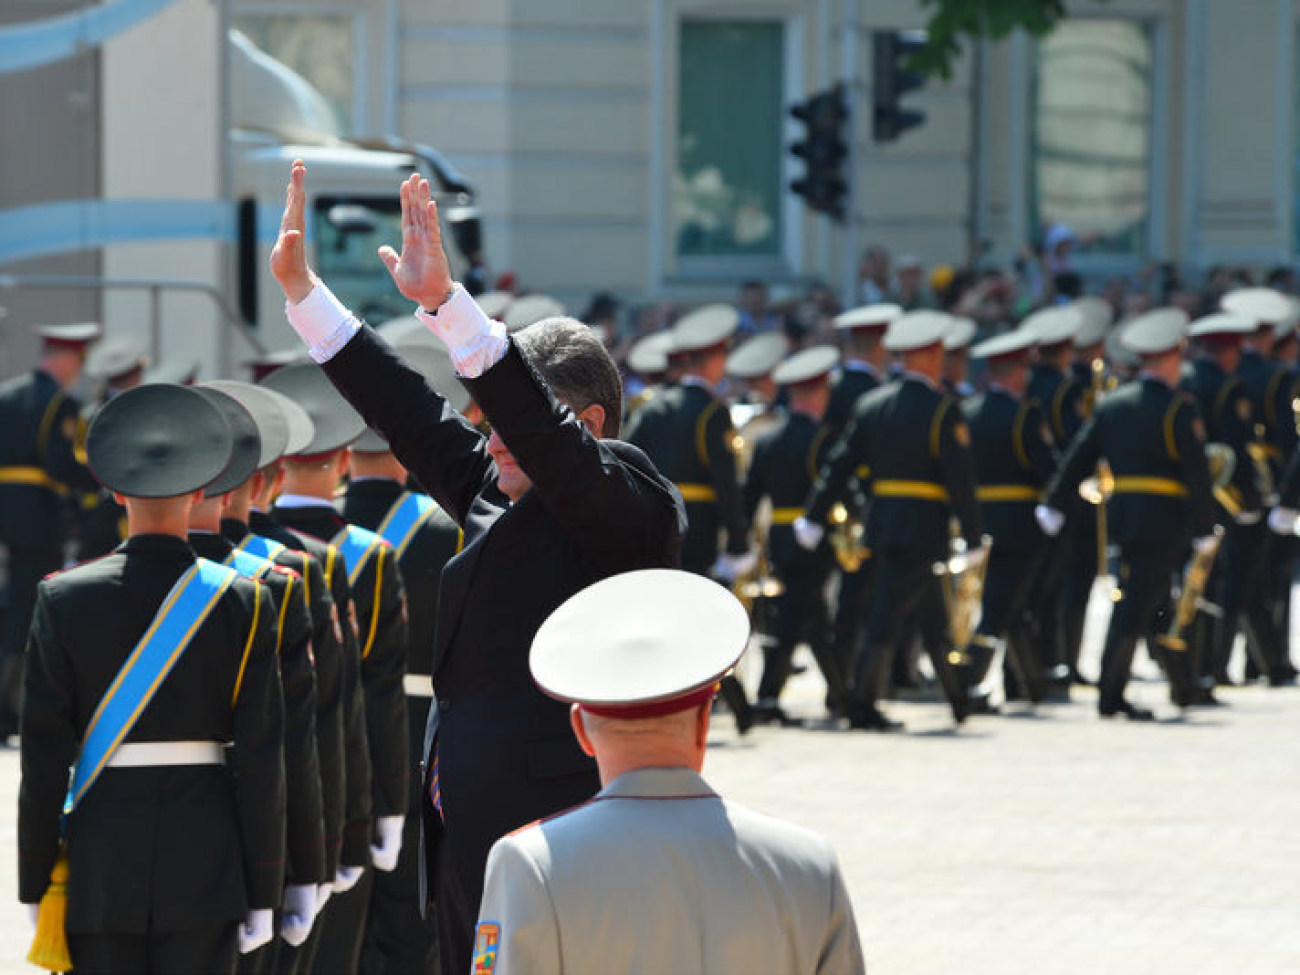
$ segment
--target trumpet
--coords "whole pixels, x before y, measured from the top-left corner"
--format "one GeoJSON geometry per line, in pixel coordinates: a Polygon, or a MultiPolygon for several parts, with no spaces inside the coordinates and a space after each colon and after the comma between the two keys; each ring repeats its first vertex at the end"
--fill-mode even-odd
{"type": "MultiPolygon", "coordinates": [[[[950,635],[954,649],[949,653],[949,662],[955,666],[962,666],[969,663],[965,651],[977,626],[989,558],[974,561],[959,538],[954,543],[955,552],[947,559],[933,563],[932,571],[939,579],[950,626],[950,635]]],[[[980,546],[987,552],[991,545],[991,537],[984,536],[980,546]]]]}
{"type": "Polygon", "coordinates": [[[872,552],[864,543],[864,526],[860,519],[852,517],[843,503],[836,502],[832,507],[828,515],[830,526],[829,539],[837,561],[843,571],[851,573],[857,572],[872,552]]]}

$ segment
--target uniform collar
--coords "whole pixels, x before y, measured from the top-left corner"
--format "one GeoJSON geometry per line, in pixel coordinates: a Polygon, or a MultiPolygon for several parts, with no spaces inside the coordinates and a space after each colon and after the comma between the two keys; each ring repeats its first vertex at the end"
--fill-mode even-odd
{"type": "Polygon", "coordinates": [[[333,510],[333,505],[331,501],[317,497],[295,494],[284,494],[275,500],[274,507],[279,509],[302,508],[328,508],[333,510]]]}
{"type": "Polygon", "coordinates": [[[634,770],[621,775],[603,788],[597,795],[597,799],[622,798],[716,798],[717,794],[698,773],[684,767],[655,767],[634,770]]]}
{"type": "Polygon", "coordinates": [[[842,369],[847,372],[858,372],[867,374],[875,378],[881,377],[881,371],[873,364],[865,360],[853,358],[844,361],[842,369]]]}
{"type": "Polygon", "coordinates": [[[172,535],[156,534],[141,534],[129,537],[119,546],[118,551],[131,554],[178,555],[192,562],[196,554],[186,541],[172,535]]]}

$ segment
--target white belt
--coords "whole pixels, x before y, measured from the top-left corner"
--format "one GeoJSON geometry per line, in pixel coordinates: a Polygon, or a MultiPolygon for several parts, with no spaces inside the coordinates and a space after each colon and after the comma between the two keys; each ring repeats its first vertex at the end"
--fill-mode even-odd
{"type": "Polygon", "coordinates": [[[211,741],[173,741],[169,742],[136,742],[124,743],[119,746],[108,763],[110,767],[148,767],[194,765],[221,765],[225,763],[224,750],[222,743],[211,741]]]}
{"type": "Polygon", "coordinates": [[[420,674],[405,674],[404,679],[404,688],[406,695],[413,697],[430,698],[434,696],[431,676],[420,674]]]}

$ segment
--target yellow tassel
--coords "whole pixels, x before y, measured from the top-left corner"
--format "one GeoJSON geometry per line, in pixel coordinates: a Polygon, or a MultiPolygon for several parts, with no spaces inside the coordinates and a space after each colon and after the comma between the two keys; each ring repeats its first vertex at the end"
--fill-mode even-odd
{"type": "Polygon", "coordinates": [[[66,854],[61,851],[52,870],[50,883],[40,903],[36,931],[26,960],[32,964],[52,972],[67,972],[73,970],[66,936],[67,886],[69,870],[66,854]]]}

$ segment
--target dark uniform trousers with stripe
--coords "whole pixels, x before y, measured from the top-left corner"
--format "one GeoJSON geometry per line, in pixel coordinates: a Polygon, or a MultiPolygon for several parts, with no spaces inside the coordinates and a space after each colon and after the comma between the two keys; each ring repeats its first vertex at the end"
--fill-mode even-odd
{"type": "Polygon", "coordinates": [[[1193,399],[1154,377],[1146,376],[1123,385],[1100,402],[1067,453],[1049,491],[1048,505],[1061,511],[1077,493],[1078,486],[1104,456],[1115,477],[1115,492],[1108,509],[1111,532],[1120,549],[1119,574],[1120,597],[1115,605],[1105,641],[1099,685],[1099,711],[1111,715],[1125,706],[1124,694],[1137,641],[1143,637],[1169,677],[1172,700],[1179,705],[1193,702],[1197,693],[1190,654],[1155,638],[1169,629],[1172,579],[1188,557],[1190,540],[1211,534],[1215,520],[1209,473],[1205,458],[1203,425],[1193,399]]]}
{"type": "MultiPolygon", "coordinates": [[[[747,551],[749,544],[749,524],[744,515],[733,440],[734,430],[726,404],[702,383],[684,381],[646,403],[631,419],[623,439],[644,451],[661,473],[676,484],[686,504],[688,531],[681,550],[681,569],[707,576],[718,557],[720,532],[725,534],[725,552],[737,555],[747,551]]],[[[736,716],[746,715],[749,707],[742,687],[733,676],[721,681],[721,695],[736,716]]]]}
{"type": "Polygon", "coordinates": [[[973,686],[982,682],[998,648],[1006,641],[1004,686],[1010,699],[1022,692],[1036,703],[1044,697],[1046,670],[1027,610],[1028,596],[1047,547],[1032,512],[1056,467],[1056,457],[1050,433],[1038,401],[995,388],[962,404],[971,431],[972,451],[980,486],[977,491],[985,530],[992,540],[982,597],[980,623],[966,651],[973,686]]]}
{"type": "Polygon", "coordinates": [[[6,551],[8,573],[7,604],[0,627],[0,735],[17,732],[21,699],[23,651],[40,580],[63,565],[67,488],[93,492],[98,486],[84,464],[79,445],[80,405],[44,370],[38,369],[0,384],[0,544],[6,551]]]}
{"type": "Polygon", "coordinates": [[[943,690],[959,719],[965,717],[966,687],[950,661],[951,643],[941,583],[932,569],[935,562],[948,558],[950,547],[949,515],[957,516],[965,542],[972,548],[980,545],[982,529],[975,491],[975,477],[968,430],[954,400],[920,378],[908,376],[861,399],[848,428],[830,453],[808,500],[808,518],[824,526],[831,506],[845,495],[852,477],[864,464],[869,470],[872,497],[866,527],[866,540],[877,564],[864,640],[855,664],[849,711],[851,720],[869,723],[879,716],[875,706],[900,637],[901,624],[915,614],[922,641],[943,690]]]}
{"type": "Polygon", "coordinates": [[[421,767],[423,739],[432,699],[430,675],[435,634],[434,629],[442,568],[461,548],[462,534],[456,523],[439,507],[416,527],[404,545],[388,531],[391,514],[407,495],[403,485],[389,479],[368,479],[351,482],[341,504],[345,521],[384,535],[395,545],[407,597],[408,619],[407,674],[426,678],[430,692],[406,695],[409,731],[409,801],[398,863],[394,871],[375,874],[362,953],[362,970],[369,972],[389,972],[413,975],[437,972],[436,928],[423,917],[419,900],[418,862],[420,845],[420,819],[423,800],[421,767]]]}
{"type": "Polygon", "coordinates": [[[752,521],[761,500],[766,497],[774,508],[767,543],[774,572],[785,588],[775,601],[776,619],[774,645],[765,648],[764,668],[758,689],[758,699],[776,701],[790,675],[793,654],[799,639],[807,639],[827,686],[828,707],[836,714],[844,709],[846,689],[839,663],[831,652],[829,615],[825,591],[834,563],[826,541],[810,552],[795,543],[792,524],[803,512],[803,505],[820,464],[827,437],[814,418],[800,411],[786,414],[772,429],[761,435],[755,444],[743,491],[746,515],[752,521]]]}

